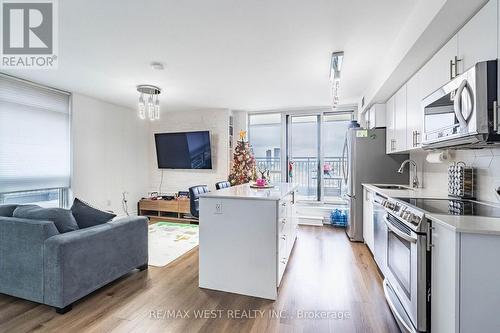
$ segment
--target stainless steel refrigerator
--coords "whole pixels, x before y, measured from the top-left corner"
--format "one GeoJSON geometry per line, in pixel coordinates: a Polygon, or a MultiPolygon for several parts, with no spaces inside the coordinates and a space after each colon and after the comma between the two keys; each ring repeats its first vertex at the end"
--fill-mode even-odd
{"type": "Polygon", "coordinates": [[[363,183],[398,184],[409,184],[409,176],[408,171],[400,175],[397,171],[404,160],[409,158],[409,154],[404,154],[390,155],[386,154],[386,128],[369,129],[357,128],[349,128],[346,133],[343,152],[343,158],[342,173],[345,189],[343,197],[347,202],[349,206],[349,216],[346,228],[346,233],[351,241],[363,241],[363,183]]]}

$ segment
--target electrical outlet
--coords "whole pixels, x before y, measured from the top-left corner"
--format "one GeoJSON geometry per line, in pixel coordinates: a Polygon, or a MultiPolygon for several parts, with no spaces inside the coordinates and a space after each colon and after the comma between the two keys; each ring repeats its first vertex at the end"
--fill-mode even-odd
{"type": "Polygon", "coordinates": [[[216,203],[215,206],[215,214],[222,214],[222,203],[216,203]]]}

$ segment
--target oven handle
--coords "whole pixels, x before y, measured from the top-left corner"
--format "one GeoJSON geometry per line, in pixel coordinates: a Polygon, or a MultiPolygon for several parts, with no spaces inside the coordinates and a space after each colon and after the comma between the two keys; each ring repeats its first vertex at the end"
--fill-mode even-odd
{"type": "Polygon", "coordinates": [[[397,321],[405,328],[406,332],[412,333],[416,333],[415,329],[411,328],[401,316],[398,312],[390,296],[389,297],[389,293],[388,289],[390,288],[392,289],[392,288],[387,280],[388,279],[384,279],[383,284],[383,289],[386,300],[392,312],[396,318],[397,321]]]}
{"type": "Polygon", "coordinates": [[[392,232],[403,239],[407,241],[412,243],[416,243],[417,242],[417,238],[416,237],[412,237],[401,231],[388,221],[387,216],[385,214],[383,218],[385,223],[389,230],[388,231],[392,232]]]}

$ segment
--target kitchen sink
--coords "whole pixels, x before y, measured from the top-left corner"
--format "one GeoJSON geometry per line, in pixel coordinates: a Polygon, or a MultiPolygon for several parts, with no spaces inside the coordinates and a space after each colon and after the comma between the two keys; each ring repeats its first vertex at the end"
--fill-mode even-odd
{"type": "Polygon", "coordinates": [[[413,189],[407,186],[401,185],[374,185],[377,187],[381,189],[396,190],[413,190],[413,189]]]}

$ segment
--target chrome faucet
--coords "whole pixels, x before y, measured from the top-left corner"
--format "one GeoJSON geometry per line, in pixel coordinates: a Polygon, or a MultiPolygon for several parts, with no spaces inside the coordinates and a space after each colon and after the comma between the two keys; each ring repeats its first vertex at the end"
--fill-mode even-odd
{"type": "Polygon", "coordinates": [[[402,174],[404,170],[403,170],[407,163],[408,164],[409,163],[414,166],[414,174],[412,180],[412,187],[414,188],[418,188],[419,186],[419,182],[417,169],[417,165],[415,161],[410,159],[406,159],[408,160],[403,161],[400,167],[397,172],[401,174],[402,174]]]}

